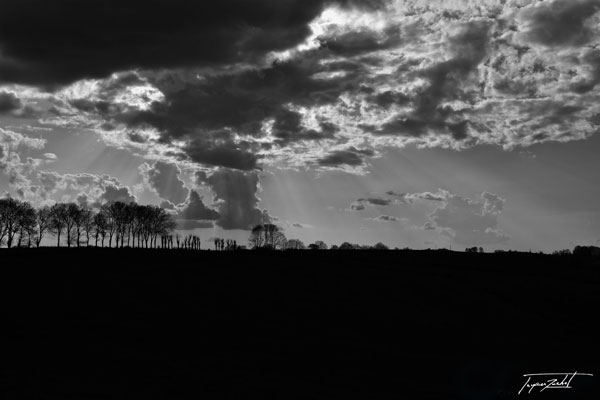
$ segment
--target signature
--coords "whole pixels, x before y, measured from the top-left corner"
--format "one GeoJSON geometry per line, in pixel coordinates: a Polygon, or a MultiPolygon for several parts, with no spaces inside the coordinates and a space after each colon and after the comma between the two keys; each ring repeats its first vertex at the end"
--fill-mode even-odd
{"type": "Polygon", "coordinates": [[[575,376],[592,376],[594,374],[577,372],[566,372],[564,373],[545,373],[525,374],[523,375],[527,380],[518,393],[520,395],[524,390],[528,389],[527,393],[529,394],[536,388],[540,388],[539,392],[543,392],[547,389],[572,389],[571,383],[575,376]]]}

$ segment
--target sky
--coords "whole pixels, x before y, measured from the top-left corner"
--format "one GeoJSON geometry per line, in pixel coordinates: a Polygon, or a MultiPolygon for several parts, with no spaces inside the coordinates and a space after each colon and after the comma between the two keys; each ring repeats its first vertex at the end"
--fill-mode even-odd
{"type": "Polygon", "coordinates": [[[279,225],[287,237],[306,242],[385,244],[391,247],[463,249],[474,245],[490,250],[550,251],[582,245],[600,245],[600,100],[600,0],[229,0],[194,2],[179,0],[74,1],[0,0],[0,193],[41,205],[72,201],[93,208],[112,200],[160,205],[172,213],[182,234],[198,234],[205,244],[215,236],[246,242],[251,227],[265,222],[279,225]]]}

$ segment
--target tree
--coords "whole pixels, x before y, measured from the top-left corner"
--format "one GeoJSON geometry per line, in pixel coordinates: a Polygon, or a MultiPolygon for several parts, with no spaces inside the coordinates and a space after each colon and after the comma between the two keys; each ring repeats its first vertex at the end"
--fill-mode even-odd
{"type": "Polygon", "coordinates": [[[36,214],[37,226],[37,236],[35,240],[36,247],[39,248],[45,232],[51,229],[52,221],[52,215],[51,210],[49,206],[45,206],[37,210],[36,214]]]}
{"type": "Polygon", "coordinates": [[[31,239],[35,232],[37,223],[36,218],[36,210],[32,207],[30,203],[26,202],[19,202],[17,212],[17,228],[19,235],[17,246],[20,247],[22,246],[25,239],[27,239],[28,247],[32,246],[31,245],[31,239]]]}
{"type": "Polygon", "coordinates": [[[557,250],[553,252],[552,251],[552,255],[567,256],[572,254],[572,253],[570,249],[563,249],[561,250],[557,250]]]}
{"type": "Polygon", "coordinates": [[[321,241],[317,241],[314,243],[309,245],[309,249],[314,250],[327,250],[328,248],[327,244],[325,242],[321,241]]]}
{"type": "Polygon", "coordinates": [[[91,229],[91,225],[92,215],[91,211],[83,207],[73,204],[74,208],[70,205],[69,209],[72,214],[74,230],[75,231],[76,239],[75,239],[77,247],[80,247],[81,243],[81,236],[85,233],[87,237],[87,242],[89,242],[89,229],[91,229]]]}
{"type": "Polygon", "coordinates": [[[62,234],[66,228],[66,223],[67,205],[63,203],[58,203],[53,205],[50,209],[51,218],[50,225],[50,230],[53,234],[57,236],[57,247],[60,247],[60,239],[62,234]]]}
{"type": "Polygon", "coordinates": [[[358,248],[358,245],[352,244],[348,242],[344,242],[339,246],[339,250],[353,250],[358,248]]]}
{"type": "Polygon", "coordinates": [[[67,246],[71,248],[71,245],[75,240],[77,233],[76,227],[79,221],[80,217],[80,208],[77,204],[73,203],[66,203],[65,206],[65,211],[62,215],[65,225],[65,229],[67,241],[67,246]]]}
{"type": "Polygon", "coordinates": [[[94,236],[95,240],[95,245],[97,248],[99,237],[101,237],[101,246],[104,247],[104,243],[105,237],[107,232],[108,224],[105,213],[101,211],[95,214],[92,219],[93,223],[94,236]]]}
{"type": "Polygon", "coordinates": [[[373,249],[378,250],[389,250],[389,247],[381,242],[378,242],[378,243],[374,245],[373,249]]]}
{"type": "Polygon", "coordinates": [[[305,244],[300,240],[298,239],[291,239],[286,242],[286,243],[284,247],[286,250],[305,250],[306,248],[305,244]]]}
{"type": "MultiPolygon", "coordinates": [[[[106,229],[109,237],[109,241],[108,246],[112,247],[113,238],[119,229],[120,217],[121,209],[124,203],[120,202],[115,202],[102,205],[100,212],[104,214],[106,223],[106,229]]],[[[118,233],[117,235],[116,245],[118,248],[118,233]]]]}
{"type": "Polygon", "coordinates": [[[254,227],[251,232],[249,239],[249,247],[256,249],[270,249],[274,250],[283,248],[287,241],[284,235],[276,225],[272,224],[262,224],[254,227]]]}
{"type": "Polygon", "coordinates": [[[85,232],[86,240],[86,246],[89,246],[90,242],[90,237],[93,233],[94,225],[94,217],[95,215],[91,210],[87,209],[83,209],[81,219],[82,217],[82,227],[84,234],[85,232]]]}
{"type": "Polygon", "coordinates": [[[20,201],[10,198],[0,199],[0,244],[6,238],[7,247],[11,248],[15,237],[18,231],[19,225],[18,225],[20,201]]]}

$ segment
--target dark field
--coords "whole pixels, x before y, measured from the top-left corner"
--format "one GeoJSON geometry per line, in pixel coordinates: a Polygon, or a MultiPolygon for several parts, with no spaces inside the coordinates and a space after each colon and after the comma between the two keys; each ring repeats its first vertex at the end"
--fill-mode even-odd
{"type": "Polygon", "coordinates": [[[198,399],[203,398],[358,399],[434,399],[599,398],[600,332],[598,325],[600,298],[600,259],[508,253],[500,254],[474,254],[443,252],[373,251],[239,252],[81,249],[0,250],[1,367],[0,394],[1,399],[198,399]],[[576,372],[594,373],[595,377],[574,377],[572,389],[516,394],[525,382],[523,373],[576,372]]]}

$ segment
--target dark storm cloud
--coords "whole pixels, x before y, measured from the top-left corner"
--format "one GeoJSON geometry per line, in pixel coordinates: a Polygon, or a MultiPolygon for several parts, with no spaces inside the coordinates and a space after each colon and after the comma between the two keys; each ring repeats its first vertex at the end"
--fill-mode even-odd
{"type": "Polygon", "coordinates": [[[22,107],[22,103],[20,99],[12,92],[0,91],[0,115],[9,113],[17,110],[22,107]]]}
{"type": "Polygon", "coordinates": [[[237,148],[232,148],[224,146],[219,147],[205,148],[202,146],[196,146],[194,141],[194,145],[186,147],[186,151],[190,158],[195,162],[210,166],[216,166],[247,171],[252,170],[257,168],[257,157],[254,153],[241,150],[237,148]]]}
{"type": "Polygon", "coordinates": [[[245,230],[250,229],[256,225],[270,222],[271,218],[265,211],[258,209],[258,204],[259,200],[257,194],[259,179],[257,173],[244,172],[222,168],[213,173],[207,177],[202,174],[198,174],[198,179],[203,183],[207,183],[211,188],[215,195],[214,199],[216,204],[218,204],[218,211],[220,216],[216,224],[226,230],[235,229],[240,229],[245,230]]]}
{"type": "Polygon", "coordinates": [[[301,114],[297,112],[289,110],[281,110],[276,117],[273,127],[273,136],[277,138],[275,142],[280,146],[285,146],[292,142],[307,141],[316,141],[326,139],[334,139],[335,133],[339,130],[336,125],[325,121],[320,122],[320,129],[318,130],[304,128],[301,123],[301,114]]]}
{"type": "Polygon", "coordinates": [[[582,94],[589,92],[595,88],[600,82],[600,50],[596,48],[586,50],[581,58],[582,63],[591,66],[591,72],[590,76],[583,79],[580,79],[574,82],[570,85],[570,89],[575,93],[582,94]]]}
{"type": "Polygon", "coordinates": [[[524,33],[525,37],[529,42],[546,46],[551,47],[573,46],[585,44],[589,41],[592,35],[591,27],[585,22],[591,17],[600,9],[600,2],[597,0],[556,0],[549,2],[545,2],[535,7],[529,8],[525,11],[523,17],[526,22],[526,29],[524,33]]]}
{"type": "Polygon", "coordinates": [[[258,169],[260,147],[242,138],[254,139],[264,135],[264,123],[272,121],[273,146],[281,148],[297,142],[334,139],[339,129],[334,123],[323,118],[317,119],[318,127],[314,129],[303,126],[301,115],[288,106],[310,107],[337,102],[342,92],[356,88],[359,81],[357,74],[351,73],[331,79],[315,79],[314,75],[324,69],[315,53],[299,62],[277,62],[265,68],[248,70],[220,75],[208,75],[202,79],[183,77],[174,72],[148,74],[147,79],[165,95],[164,101],[150,103],[150,109],[142,110],[107,102],[110,96],[104,93],[99,97],[103,100],[78,99],[70,103],[82,111],[97,115],[113,125],[122,124],[133,130],[150,127],[160,131],[162,143],[170,143],[174,140],[182,140],[187,144],[182,148],[190,160],[206,165],[243,170],[258,169]]]}
{"type": "Polygon", "coordinates": [[[253,61],[272,51],[288,49],[302,42],[311,33],[308,23],[318,16],[327,4],[338,4],[348,7],[380,7],[384,1],[375,0],[366,2],[345,0],[257,0],[251,1],[231,0],[209,1],[165,0],[125,0],[109,3],[99,0],[82,1],[74,0],[47,1],[43,0],[7,0],[2,2],[0,17],[0,81],[50,86],[69,83],[84,78],[105,77],[114,72],[138,68],[151,69],[214,65],[253,61]]]}
{"type": "Polygon", "coordinates": [[[345,57],[354,56],[381,50],[385,50],[399,45],[401,41],[401,29],[397,26],[393,26],[386,29],[382,32],[368,30],[352,31],[321,42],[322,47],[327,50],[336,55],[345,57]]]}
{"type": "Polygon", "coordinates": [[[148,125],[157,128],[168,138],[179,138],[189,135],[229,128],[244,135],[256,136],[260,134],[262,123],[268,119],[274,119],[276,134],[286,141],[294,140],[293,136],[301,131],[299,116],[285,106],[290,103],[300,106],[312,106],[331,103],[337,100],[340,94],[349,89],[355,84],[356,76],[352,74],[333,79],[321,80],[312,78],[315,74],[321,72],[323,68],[319,63],[317,56],[313,54],[300,61],[275,63],[266,68],[246,70],[242,72],[205,77],[201,80],[184,80],[175,74],[166,73],[148,77],[150,82],[165,94],[165,101],[153,103],[150,110],[125,112],[115,115],[116,119],[133,127],[148,125]],[[184,85],[183,89],[173,85],[174,81],[184,85]]]}
{"type": "MultiPolygon", "coordinates": [[[[402,114],[378,127],[371,125],[362,125],[362,129],[375,135],[397,135],[409,137],[421,137],[427,134],[432,130],[450,135],[456,140],[461,140],[467,138],[468,121],[464,119],[461,112],[440,106],[443,101],[456,100],[472,102],[472,94],[464,90],[464,82],[483,60],[488,51],[489,29],[489,23],[485,21],[472,21],[465,24],[460,32],[448,39],[448,48],[452,58],[435,64],[415,72],[415,77],[419,77],[428,81],[429,85],[413,95],[412,111],[407,114],[402,114]]],[[[407,103],[406,96],[399,93],[390,93],[374,99],[386,107],[396,102],[407,103]]]]}
{"type": "Polygon", "coordinates": [[[177,214],[177,219],[186,220],[200,220],[204,221],[209,220],[217,220],[219,217],[219,213],[213,210],[206,207],[203,202],[201,198],[196,191],[192,190],[191,189],[187,203],[182,211],[177,214]]]}
{"type": "Polygon", "coordinates": [[[333,167],[345,165],[350,166],[360,166],[364,164],[364,158],[368,156],[374,156],[374,151],[367,149],[361,149],[361,150],[351,147],[345,150],[340,150],[334,151],[330,153],[326,156],[318,160],[318,165],[329,167],[333,167]]]}
{"type": "Polygon", "coordinates": [[[405,105],[409,103],[410,99],[406,94],[399,92],[387,90],[385,91],[369,97],[368,100],[374,104],[378,105],[379,107],[388,109],[391,106],[395,104],[398,105],[405,105]]]}

